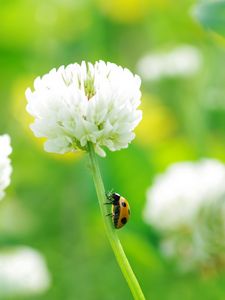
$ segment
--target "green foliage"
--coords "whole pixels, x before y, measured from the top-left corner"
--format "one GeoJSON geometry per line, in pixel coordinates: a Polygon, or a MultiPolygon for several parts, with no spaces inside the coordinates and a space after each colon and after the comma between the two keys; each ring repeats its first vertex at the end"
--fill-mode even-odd
{"type": "Polygon", "coordinates": [[[214,1],[203,1],[196,5],[195,10],[194,8],[193,14],[203,26],[204,28],[208,30],[213,31],[223,36],[225,35],[225,1],[223,0],[218,0],[214,1]]]}

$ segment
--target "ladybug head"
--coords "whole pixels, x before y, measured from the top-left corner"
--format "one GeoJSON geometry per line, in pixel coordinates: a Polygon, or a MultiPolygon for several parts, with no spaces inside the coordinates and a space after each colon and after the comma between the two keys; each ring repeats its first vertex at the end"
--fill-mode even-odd
{"type": "Polygon", "coordinates": [[[120,199],[120,195],[118,193],[114,193],[113,192],[112,197],[114,201],[114,204],[118,204],[120,199]]]}

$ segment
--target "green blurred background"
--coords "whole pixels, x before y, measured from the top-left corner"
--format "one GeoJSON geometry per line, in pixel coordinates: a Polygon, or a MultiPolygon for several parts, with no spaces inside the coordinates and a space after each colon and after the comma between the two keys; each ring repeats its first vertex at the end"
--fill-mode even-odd
{"type": "Polygon", "coordinates": [[[88,160],[86,154],[68,155],[63,156],[45,153],[42,147],[42,141],[33,137],[29,127],[31,120],[25,110],[26,103],[24,93],[27,87],[32,85],[34,78],[47,72],[54,67],[84,60],[93,62],[100,59],[113,62],[127,67],[136,72],[139,59],[150,52],[165,51],[183,44],[187,44],[197,47],[202,56],[202,67],[194,75],[187,77],[165,77],[156,81],[143,81],[142,87],[143,97],[143,120],[136,131],[137,137],[128,149],[113,153],[108,151],[105,159],[99,159],[106,187],[122,194],[129,200],[132,211],[132,217],[128,225],[118,232],[128,257],[148,299],[165,299],[169,300],[184,299],[224,299],[225,274],[221,273],[206,277],[197,274],[179,275],[163,260],[157,249],[157,237],[144,222],[142,216],[146,200],[146,190],[150,185],[155,174],[164,170],[170,164],[177,161],[194,160],[204,157],[212,157],[225,161],[225,105],[223,101],[225,89],[225,68],[221,65],[225,58],[224,42],[222,38],[206,33],[191,16],[190,11],[195,1],[187,0],[178,1],[166,0],[52,0],[48,1],[18,0],[10,1],[0,0],[0,134],[9,133],[12,139],[13,153],[11,157],[14,170],[11,185],[4,200],[0,204],[0,245],[2,249],[9,246],[26,245],[39,250],[45,257],[52,279],[52,284],[46,293],[38,295],[4,297],[0,299],[27,299],[36,300],[81,299],[88,300],[133,299],[119,269],[106,239],[95,192],[88,166],[88,160]]]}

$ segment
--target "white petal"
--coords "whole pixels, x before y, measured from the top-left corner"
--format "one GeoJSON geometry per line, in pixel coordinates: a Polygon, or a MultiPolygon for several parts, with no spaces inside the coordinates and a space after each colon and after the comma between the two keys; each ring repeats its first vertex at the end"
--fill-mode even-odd
{"type": "Polygon", "coordinates": [[[44,149],[48,152],[54,152],[59,154],[63,154],[70,151],[73,151],[72,142],[70,138],[66,137],[62,136],[64,137],[60,137],[52,139],[47,140],[44,145],[44,149]]]}

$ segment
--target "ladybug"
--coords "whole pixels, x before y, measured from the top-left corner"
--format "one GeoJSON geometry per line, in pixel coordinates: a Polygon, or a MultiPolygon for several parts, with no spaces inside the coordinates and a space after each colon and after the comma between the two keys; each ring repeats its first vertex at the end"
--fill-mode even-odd
{"type": "Polygon", "coordinates": [[[109,202],[105,203],[108,204],[112,204],[112,212],[107,216],[111,216],[113,224],[116,229],[120,229],[122,227],[128,222],[130,215],[130,207],[128,201],[118,193],[109,193],[106,195],[109,202]]]}

